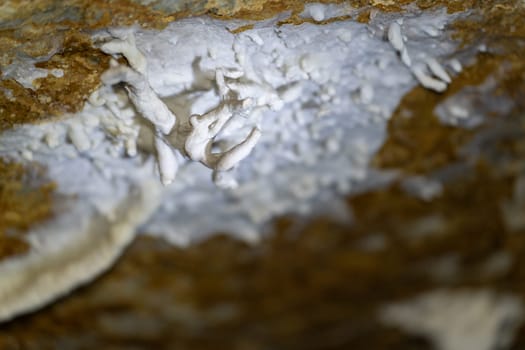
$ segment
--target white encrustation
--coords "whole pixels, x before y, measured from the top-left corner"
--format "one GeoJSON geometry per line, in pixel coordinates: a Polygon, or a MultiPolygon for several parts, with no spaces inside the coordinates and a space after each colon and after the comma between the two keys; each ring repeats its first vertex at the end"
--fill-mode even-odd
{"type": "MultiPolygon", "coordinates": [[[[69,209],[61,211],[54,221],[33,229],[26,236],[33,250],[27,255],[0,262],[0,321],[37,308],[93,278],[110,266],[137,231],[166,238],[171,243],[185,245],[215,232],[228,232],[255,243],[272,217],[289,213],[310,214],[314,212],[349,217],[341,197],[375,177],[367,163],[384,140],[386,123],[402,96],[418,82],[427,87],[441,92],[462,65],[457,59],[447,60],[457,47],[443,28],[456,16],[440,11],[412,13],[408,16],[377,13],[368,25],[348,20],[323,24],[277,25],[275,19],[254,23],[254,28],[235,34],[229,30],[240,22],[221,21],[205,17],[189,18],[173,22],[162,31],[131,28],[110,28],[92,34],[97,47],[114,57],[109,70],[102,75],[103,86],[92,94],[81,111],[60,120],[36,125],[22,125],[0,134],[0,156],[22,161],[29,158],[46,166],[51,179],[57,183],[57,196],[68,198],[69,209]]],[[[310,4],[301,16],[323,22],[333,16],[353,15],[351,6],[310,4]]],[[[36,76],[27,62],[16,66],[11,67],[27,85],[36,76]]]]}

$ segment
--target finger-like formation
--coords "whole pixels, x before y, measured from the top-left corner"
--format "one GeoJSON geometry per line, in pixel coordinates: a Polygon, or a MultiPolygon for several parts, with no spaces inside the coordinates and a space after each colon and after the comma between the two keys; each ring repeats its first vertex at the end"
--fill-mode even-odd
{"type": "Polygon", "coordinates": [[[194,115],[190,118],[190,122],[192,129],[186,140],[185,147],[185,151],[189,158],[195,161],[199,161],[210,168],[217,171],[226,171],[231,169],[243,159],[248,156],[256,144],[261,134],[259,129],[254,127],[250,133],[243,141],[224,152],[212,153],[212,147],[215,139],[225,125],[233,116],[232,108],[228,104],[223,104],[215,109],[203,115],[194,115]]]}
{"type": "MultiPolygon", "coordinates": [[[[273,109],[278,109],[283,103],[276,94],[264,94],[261,88],[248,83],[240,83],[234,80],[241,79],[243,72],[233,69],[222,69],[216,71],[216,82],[219,95],[223,100],[217,107],[202,115],[192,115],[189,119],[190,132],[187,134],[183,149],[178,150],[167,140],[166,136],[174,132],[176,117],[153,90],[147,80],[147,68],[145,56],[137,49],[133,33],[128,31],[114,30],[109,32],[113,39],[105,42],[100,46],[103,52],[113,55],[123,55],[131,66],[116,65],[102,75],[102,79],[105,84],[112,85],[119,83],[124,83],[130,100],[140,115],[151,122],[155,128],[154,137],[154,145],[157,155],[158,167],[162,184],[167,185],[173,182],[178,168],[176,152],[181,153],[191,160],[200,162],[215,171],[226,171],[231,169],[251,153],[262,133],[255,126],[248,136],[242,141],[228,150],[216,153],[212,153],[212,147],[218,135],[239,109],[252,108],[254,101],[250,97],[243,98],[245,91],[258,95],[258,104],[268,104],[273,109]]],[[[95,94],[92,98],[94,104],[103,104],[109,102],[95,94]]]]}
{"type": "MultiPolygon", "coordinates": [[[[403,36],[401,28],[401,23],[395,21],[390,24],[387,34],[388,40],[393,48],[397,51],[400,56],[401,60],[411,71],[420,84],[426,88],[438,92],[442,92],[446,90],[451,79],[444,67],[433,57],[427,57],[420,61],[413,62],[411,57],[405,44],[406,39],[403,36]]],[[[458,72],[461,70],[461,66],[458,61],[451,63],[451,64],[454,71],[458,72]]]]}

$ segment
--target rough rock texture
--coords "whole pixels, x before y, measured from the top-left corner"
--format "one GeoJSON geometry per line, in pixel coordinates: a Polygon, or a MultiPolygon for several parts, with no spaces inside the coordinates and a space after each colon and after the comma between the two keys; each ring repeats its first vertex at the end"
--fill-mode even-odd
{"type": "MultiPolygon", "coordinates": [[[[0,46],[2,50],[0,57],[0,69],[4,77],[0,80],[0,108],[0,130],[22,123],[36,122],[79,111],[87,98],[100,84],[99,77],[108,66],[108,57],[91,46],[87,33],[92,30],[113,26],[127,26],[136,24],[149,28],[161,28],[171,21],[185,16],[207,14],[223,19],[261,20],[269,18],[288,10],[290,14],[282,23],[301,23],[308,20],[298,17],[307,2],[291,0],[283,1],[268,0],[252,1],[143,1],[121,0],[111,2],[75,0],[62,1],[48,0],[22,2],[8,1],[2,4],[0,18],[0,46]],[[37,78],[32,84],[25,85],[16,79],[17,75],[10,65],[21,59],[42,69],[62,69],[59,77],[39,71],[44,77],[37,78]],[[63,94],[64,89],[70,93],[63,94]]],[[[362,9],[359,19],[366,21],[372,8],[387,11],[402,11],[402,6],[414,1],[356,1],[347,4],[362,9]]],[[[421,8],[429,8],[445,4],[451,12],[465,9],[466,4],[452,1],[435,2],[415,1],[421,8]]],[[[343,1],[335,0],[322,3],[339,3],[343,1]]]]}
{"type": "Polygon", "coordinates": [[[23,234],[29,227],[39,224],[53,216],[53,212],[52,205],[54,184],[45,178],[45,171],[37,165],[27,167],[11,162],[7,162],[0,159],[0,259],[2,259],[26,252],[28,248],[27,244],[23,239],[23,234]]]}

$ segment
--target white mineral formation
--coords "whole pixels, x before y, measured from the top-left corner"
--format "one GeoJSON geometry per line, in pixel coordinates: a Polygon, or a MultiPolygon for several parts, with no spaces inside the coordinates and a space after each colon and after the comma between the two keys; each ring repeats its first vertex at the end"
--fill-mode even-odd
{"type": "MultiPolygon", "coordinates": [[[[176,120],[175,116],[150,87],[147,77],[147,60],[136,46],[133,31],[111,30],[108,32],[116,38],[101,45],[101,49],[106,53],[116,55],[120,54],[126,58],[132,68],[124,66],[115,66],[102,76],[102,81],[109,85],[120,83],[125,83],[127,92],[131,102],[142,117],[151,122],[155,129],[154,139],[159,171],[162,183],[168,185],[173,182],[178,168],[176,151],[165,136],[171,133],[176,120]]],[[[217,135],[230,120],[238,107],[251,107],[253,99],[248,98],[241,101],[235,100],[223,100],[219,106],[203,115],[192,115],[188,118],[191,130],[186,136],[184,149],[179,151],[191,160],[199,162],[216,171],[223,171],[230,170],[249,154],[257,142],[260,136],[260,130],[255,127],[245,139],[227,151],[216,153],[211,152],[213,142],[217,135]]],[[[228,90],[236,91],[240,96],[240,91],[248,91],[253,95],[258,95],[258,105],[263,105],[267,102],[264,98],[266,94],[261,93],[259,86],[249,86],[233,83],[229,84],[225,83],[224,76],[241,78],[242,72],[224,73],[220,68],[215,75],[218,79],[219,95],[224,98],[229,96],[228,90]]]]}
{"type": "MultiPolygon", "coordinates": [[[[112,62],[111,67],[102,77],[104,85],[91,96],[81,112],[56,121],[37,125],[23,125],[0,134],[0,156],[22,161],[29,158],[46,166],[51,179],[57,183],[57,196],[70,199],[68,209],[57,208],[58,218],[29,232],[30,254],[0,262],[0,321],[37,308],[91,279],[108,267],[138,230],[162,237],[174,244],[185,245],[216,232],[229,232],[252,243],[258,240],[265,224],[275,216],[287,213],[325,213],[347,219],[346,207],[340,198],[375,178],[368,171],[368,161],[383,142],[386,123],[403,95],[417,83],[442,92],[451,80],[444,67],[462,68],[458,60],[440,64],[455,51],[455,44],[442,28],[455,17],[444,10],[411,14],[402,20],[392,19],[392,15],[377,13],[368,25],[351,20],[323,22],[335,16],[356,15],[350,6],[310,4],[302,15],[327,24],[276,25],[275,19],[256,23],[252,29],[234,35],[230,30],[240,23],[201,17],[178,20],[161,31],[137,28],[112,28],[92,34],[98,48],[117,59],[124,58],[127,64],[112,62]]],[[[28,63],[14,63],[11,68],[27,85],[36,76],[28,63]]]]}
{"type": "Polygon", "coordinates": [[[389,305],[383,308],[380,317],[386,324],[396,326],[410,333],[429,337],[439,350],[487,350],[506,349],[511,343],[514,332],[523,320],[523,303],[519,298],[508,295],[498,295],[488,290],[470,290],[452,291],[440,290],[427,293],[410,301],[389,305]]]}
{"type": "MultiPolygon", "coordinates": [[[[409,53],[402,32],[401,27],[402,21],[394,21],[389,25],[388,32],[388,39],[394,49],[398,52],[403,63],[409,68],[420,83],[420,84],[429,89],[439,92],[444,92],[451,81],[450,76],[439,62],[434,57],[425,55],[419,60],[414,62],[409,53]]],[[[432,28],[431,35],[436,34],[436,29],[432,28]]],[[[430,27],[426,27],[424,32],[428,33],[430,27]]],[[[457,65],[454,60],[454,66],[460,70],[457,65]]]]}
{"type": "Polygon", "coordinates": [[[66,294],[74,288],[88,282],[111,266],[114,261],[135,236],[136,227],[144,222],[151,214],[160,199],[160,192],[155,184],[144,183],[142,188],[129,188],[129,194],[123,197],[121,203],[113,207],[111,216],[104,216],[87,202],[71,200],[67,202],[71,207],[57,220],[36,229],[31,236],[32,250],[28,255],[13,258],[0,264],[0,321],[8,320],[19,314],[34,310],[61,296],[66,294]]]}

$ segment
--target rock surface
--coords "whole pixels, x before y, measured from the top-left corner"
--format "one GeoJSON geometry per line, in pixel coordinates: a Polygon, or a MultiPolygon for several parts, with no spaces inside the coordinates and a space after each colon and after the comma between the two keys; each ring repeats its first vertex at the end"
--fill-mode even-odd
{"type": "MultiPolygon", "coordinates": [[[[389,181],[379,184],[367,184],[344,200],[353,217],[349,222],[313,215],[307,218],[286,215],[274,220],[258,243],[248,244],[228,235],[214,236],[181,249],[160,238],[140,236],[106,275],[53,305],[0,326],[0,349],[147,349],[151,348],[212,349],[411,349],[478,350],[480,336],[486,349],[520,349],[525,347],[525,325],[523,321],[525,254],[525,171],[525,103],[525,51],[520,44],[525,34],[524,7],[521,1],[488,2],[481,5],[467,2],[356,1],[355,19],[366,23],[379,11],[405,11],[403,6],[448,6],[449,12],[469,10],[450,25],[456,39],[468,48],[479,47],[476,56],[461,48],[454,53],[464,62],[442,94],[419,85],[408,90],[389,117],[386,138],[371,162],[375,171],[389,173],[389,181]],[[457,312],[465,314],[455,322],[447,322],[457,312]],[[481,336],[468,331],[472,328],[485,330],[481,336]]],[[[293,13],[282,22],[315,21],[327,25],[318,7],[304,7],[296,2],[206,2],[190,8],[181,3],[154,1],[145,12],[143,5],[116,1],[112,17],[98,17],[110,7],[94,1],[91,6],[71,1],[71,6],[53,7],[53,2],[42,2],[49,10],[33,16],[34,8],[18,10],[15,3],[2,19],[6,53],[14,52],[36,32],[43,38],[27,44],[25,50],[37,50],[35,56],[55,54],[34,65],[51,73],[33,81],[33,89],[8,78],[1,82],[15,93],[1,94],[0,129],[10,129],[16,123],[34,122],[55,114],[79,111],[90,92],[99,86],[99,77],[106,68],[110,59],[87,42],[84,32],[107,26],[138,23],[159,28],[183,14],[207,12],[250,27],[250,20],[267,18],[288,8],[293,13]],[[23,17],[33,22],[31,31],[16,29],[23,17]],[[54,31],[66,22],[70,31],[60,37],[54,31]],[[60,93],[66,86],[73,92],[69,97],[60,93]],[[78,73],[86,77],[79,85],[70,85],[78,80],[78,73]],[[59,50],[51,46],[57,38],[59,50]]],[[[0,257],[24,255],[23,230],[12,232],[24,222],[12,218],[29,215],[19,199],[39,202],[43,209],[27,219],[29,227],[50,215],[45,205],[55,188],[47,182],[45,172],[30,177],[28,169],[13,163],[0,163],[0,257]]],[[[361,100],[378,98],[364,87],[355,94],[361,100]]],[[[0,67],[4,76],[11,59],[5,55],[0,67]]]]}

